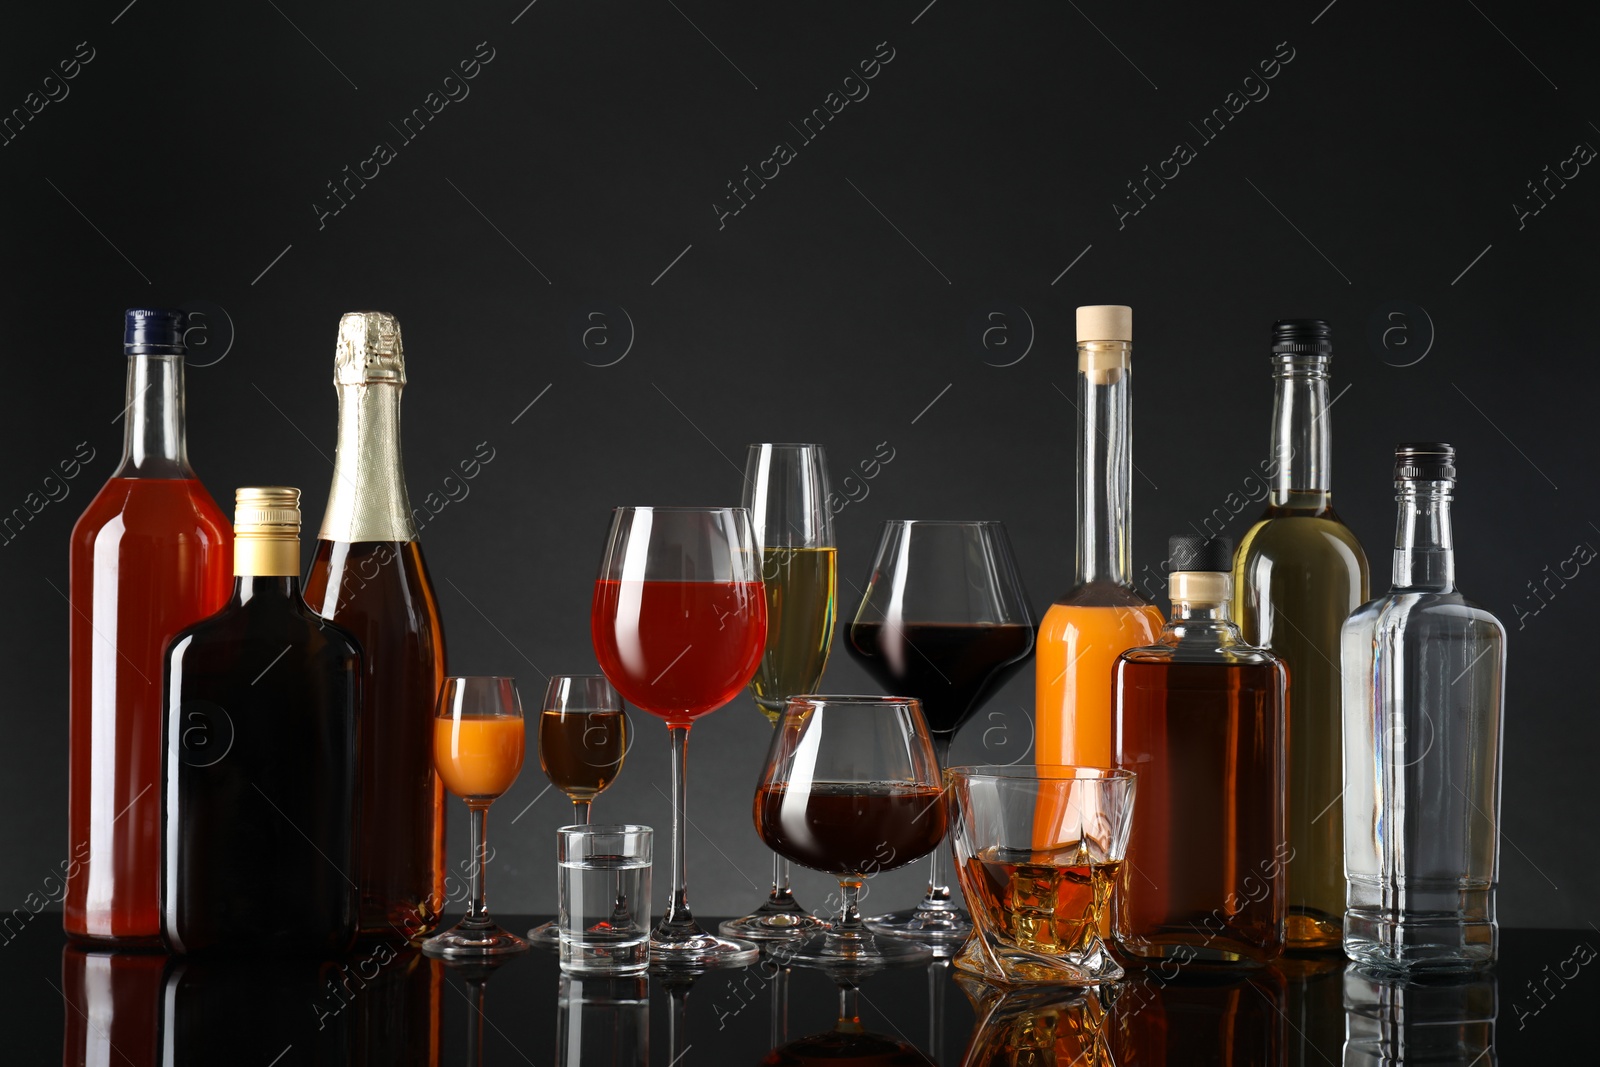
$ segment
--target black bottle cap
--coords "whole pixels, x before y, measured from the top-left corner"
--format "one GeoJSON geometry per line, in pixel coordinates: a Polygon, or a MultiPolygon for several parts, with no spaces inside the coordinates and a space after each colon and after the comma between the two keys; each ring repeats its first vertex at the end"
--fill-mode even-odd
{"type": "Polygon", "coordinates": [[[186,312],[178,309],[129,308],[125,313],[124,351],[126,355],[185,355],[186,312]]]}
{"type": "Polygon", "coordinates": [[[1457,477],[1455,463],[1455,450],[1452,445],[1441,442],[1406,442],[1397,446],[1395,452],[1395,480],[1445,480],[1454,481],[1457,477]]]}
{"type": "Polygon", "coordinates": [[[1185,571],[1228,572],[1232,570],[1234,547],[1232,540],[1225,536],[1210,538],[1189,534],[1169,537],[1169,572],[1185,571]]]}
{"type": "Polygon", "coordinates": [[[1332,356],[1331,326],[1323,319],[1291,319],[1277,321],[1272,328],[1272,353],[1277,354],[1308,354],[1332,356]]]}

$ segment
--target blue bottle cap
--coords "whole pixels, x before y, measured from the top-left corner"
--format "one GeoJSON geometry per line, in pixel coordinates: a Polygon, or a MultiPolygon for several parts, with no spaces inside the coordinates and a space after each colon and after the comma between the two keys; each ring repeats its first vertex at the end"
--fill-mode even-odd
{"type": "Polygon", "coordinates": [[[124,355],[185,355],[186,312],[178,309],[129,308],[125,312],[124,355]]]}

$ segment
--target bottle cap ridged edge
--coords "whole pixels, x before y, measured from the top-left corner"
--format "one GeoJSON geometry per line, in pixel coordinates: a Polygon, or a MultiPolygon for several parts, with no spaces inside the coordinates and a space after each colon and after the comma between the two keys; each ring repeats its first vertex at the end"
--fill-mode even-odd
{"type": "Polygon", "coordinates": [[[298,537],[301,521],[301,514],[299,506],[300,490],[292,487],[268,486],[264,487],[239,487],[235,494],[235,534],[274,534],[298,537]]]}
{"type": "Polygon", "coordinates": [[[1425,480],[1456,481],[1455,449],[1452,445],[1442,442],[1405,442],[1396,446],[1394,478],[1398,481],[1425,480]]]}

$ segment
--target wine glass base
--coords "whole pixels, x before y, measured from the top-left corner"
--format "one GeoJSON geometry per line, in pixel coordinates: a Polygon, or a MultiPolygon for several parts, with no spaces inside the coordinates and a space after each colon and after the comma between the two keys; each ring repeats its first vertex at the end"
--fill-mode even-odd
{"type": "Polygon", "coordinates": [[[759,942],[786,941],[816,933],[827,928],[828,924],[819,918],[798,909],[794,911],[778,911],[768,912],[761,910],[741,918],[722,921],[718,928],[720,933],[729,937],[759,942]]]}
{"type": "Polygon", "coordinates": [[[428,956],[456,960],[468,960],[509,955],[525,951],[530,947],[527,941],[493,923],[470,925],[465,921],[422,942],[421,951],[428,956]]]}
{"type": "Polygon", "coordinates": [[[929,943],[958,943],[965,940],[973,929],[971,917],[964,909],[953,907],[930,908],[920,907],[866,919],[867,928],[879,935],[929,943]]]}
{"type": "Polygon", "coordinates": [[[841,977],[859,976],[881,968],[902,965],[925,964],[933,959],[933,951],[929,946],[905,939],[900,940],[878,939],[869,934],[842,936],[827,930],[802,940],[769,946],[768,953],[774,961],[786,966],[819,967],[841,977]]]}
{"type": "Polygon", "coordinates": [[[559,929],[556,922],[552,920],[535,927],[529,929],[524,936],[529,945],[535,947],[553,949],[559,949],[559,929]]]}
{"type": "Polygon", "coordinates": [[[743,967],[759,959],[760,947],[749,941],[722,937],[702,932],[697,932],[689,936],[664,940],[658,935],[652,938],[650,946],[650,971],[701,970],[743,967]]]}

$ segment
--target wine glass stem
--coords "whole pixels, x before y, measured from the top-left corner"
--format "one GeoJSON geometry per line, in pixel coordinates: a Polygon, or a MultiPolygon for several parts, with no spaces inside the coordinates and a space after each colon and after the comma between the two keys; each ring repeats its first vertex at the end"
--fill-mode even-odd
{"type": "MultiPolygon", "coordinates": [[[[790,862],[783,856],[775,852],[773,856],[773,865],[772,890],[770,900],[775,903],[782,902],[788,899],[792,895],[791,884],[791,869],[790,862]]],[[[776,730],[777,720],[773,724],[776,730]]]]}
{"type": "Polygon", "coordinates": [[[573,800],[575,825],[589,825],[591,821],[591,801],[583,800],[573,800]]]}
{"type": "Polygon", "coordinates": [[[859,910],[859,900],[862,884],[861,879],[853,879],[849,881],[840,881],[842,906],[835,932],[854,933],[863,932],[865,928],[859,910]]]}
{"type": "Polygon", "coordinates": [[[472,855],[470,881],[470,900],[466,921],[473,924],[484,924],[488,922],[485,891],[486,843],[486,823],[487,805],[469,804],[470,839],[472,855]]]}
{"type": "Polygon", "coordinates": [[[671,788],[673,808],[672,829],[672,889],[667,911],[661,923],[662,929],[689,930],[694,929],[694,920],[687,901],[686,819],[686,783],[688,726],[670,726],[669,731],[671,743],[671,788]]]}
{"type": "MultiPolygon", "coordinates": [[[[948,904],[952,898],[950,888],[942,882],[941,863],[945,845],[942,841],[932,852],[930,856],[929,885],[923,902],[923,906],[948,904]]],[[[952,740],[951,734],[932,734],[931,739],[942,784],[943,770],[947,763],[952,740]]]]}

